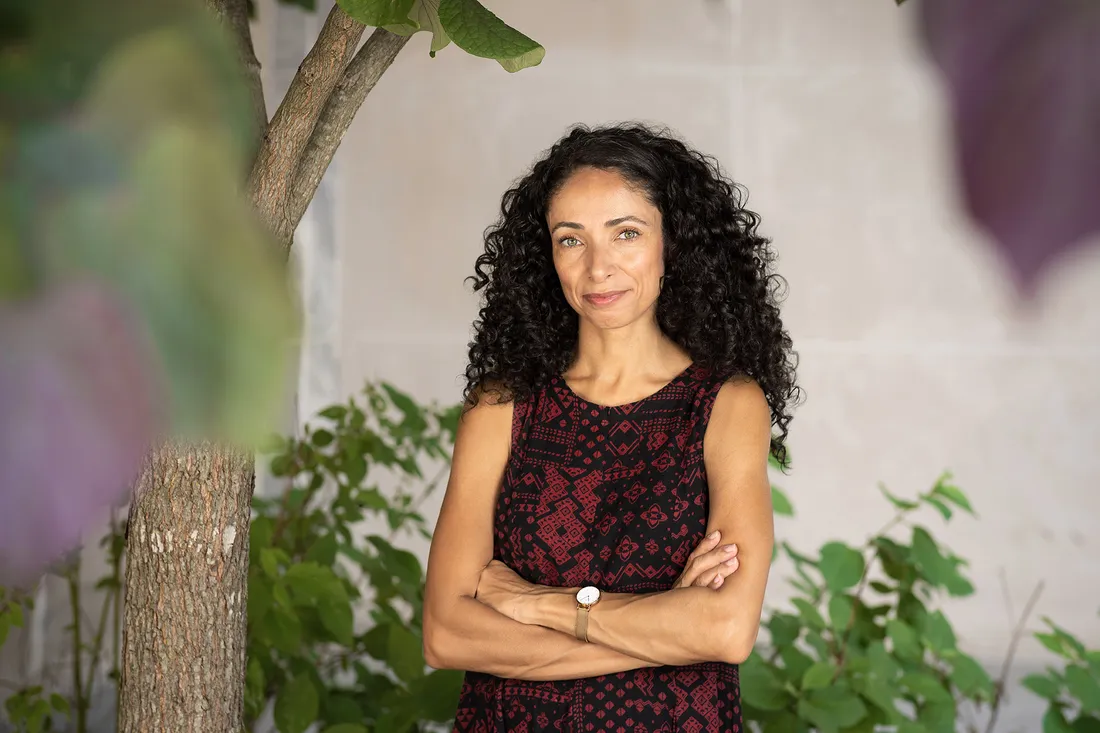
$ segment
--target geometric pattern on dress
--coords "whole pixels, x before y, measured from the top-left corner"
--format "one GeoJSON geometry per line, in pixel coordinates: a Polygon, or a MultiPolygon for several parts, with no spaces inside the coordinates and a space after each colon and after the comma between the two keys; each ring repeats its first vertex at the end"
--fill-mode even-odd
{"type": "MultiPolygon", "coordinates": [[[[495,508],[493,555],[531,582],[557,587],[593,584],[608,592],[642,593],[668,590],[680,575],[690,553],[705,535],[709,505],[702,440],[720,384],[704,367],[691,366],[652,396],[628,405],[607,407],[592,404],[575,395],[560,376],[554,378],[541,390],[514,406],[510,455],[495,508]]],[[[718,661],[692,665],[649,668],[576,680],[525,681],[472,672],[466,674],[453,730],[474,733],[574,731],[742,733],[738,667],[718,661]]]]}

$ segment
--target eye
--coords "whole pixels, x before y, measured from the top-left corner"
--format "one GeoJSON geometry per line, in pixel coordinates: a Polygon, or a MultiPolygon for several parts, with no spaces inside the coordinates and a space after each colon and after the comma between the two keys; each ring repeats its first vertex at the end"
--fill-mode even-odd
{"type": "Polygon", "coordinates": [[[566,248],[571,248],[577,246],[581,244],[579,240],[574,237],[566,236],[559,239],[559,244],[566,248]]]}
{"type": "Polygon", "coordinates": [[[626,229],[619,234],[619,238],[623,239],[630,240],[634,239],[640,236],[640,232],[636,230],[632,229],[626,229]]]}

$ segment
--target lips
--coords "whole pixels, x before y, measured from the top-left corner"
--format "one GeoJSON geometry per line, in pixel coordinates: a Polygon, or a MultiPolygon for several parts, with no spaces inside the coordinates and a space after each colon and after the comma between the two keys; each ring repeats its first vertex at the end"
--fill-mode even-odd
{"type": "Polygon", "coordinates": [[[621,298],[627,291],[609,291],[602,293],[591,293],[583,296],[585,301],[595,306],[606,306],[612,304],[621,298]]]}

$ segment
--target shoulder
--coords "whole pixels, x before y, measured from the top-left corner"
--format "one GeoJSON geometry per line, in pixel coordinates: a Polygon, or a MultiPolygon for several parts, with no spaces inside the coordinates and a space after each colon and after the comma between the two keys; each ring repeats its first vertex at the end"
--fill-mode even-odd
{"type": "Polygon", "coordinates": [[[748,447],[761,449],[765,458],[770,447],[771,433],[771,411],[764,392],[755,380],[741,377],[723,381],[718,388],[704,440],[708,448],[723,446],[729,447],[736,446],[741,449],[748,447]]]}

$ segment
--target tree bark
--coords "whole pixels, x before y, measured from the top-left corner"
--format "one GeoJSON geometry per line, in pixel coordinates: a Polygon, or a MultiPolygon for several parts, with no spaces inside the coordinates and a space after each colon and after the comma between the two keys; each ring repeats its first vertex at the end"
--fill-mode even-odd
{"type": "Polygon", "coordinates": [[[296,226],[303,216],[348,128],[368,95],[409,39],[379,28],[375,30],[349,64],[343,77],[333,90],[315,127],[308,145],[302,155],[286,207],[288,220],[296,226]]]}
{"type": "Polygon", "coordinates": [[[148,489],[137,493],[130,514],[118,730],[123,733],[238,733],[241,728],[246,657],[246,598],[248,567],[248,537],[254,461],[252,454],[215,445],[169,443],[148,456],[139,483],[148,489]]]}
{"type": "Polygon", "coordinates": [[[249,191],[262,220],[268,223],[276,237],[288,252],[299,220],[291,221],[286,212],[286,204],[301,157],[312,136],[317,122],[333,90],[340,81],[366,27],[350,17],[335,4],[326,19],[316,42],[304,59],[262,138],[249,181],[249,191]]]}
{"type": "MultiPolygon", "coordinates": [[[[241,733],[247,640],[248,533],[254,478],[254,457],[250,452],[212,443],[190,444],[170,442],[149,456],[135,490],[129,523],[118,730],[123,733],[241,733]]],[[[293,234],[356,111],[407,40],[379,29],[358,53],[354,52],[366,28],[335,7],[311,52],[303,62],[273,120],[267,125],[258,63],[253,50],[245,0],[205,0],[237,38],[241,61],[251,88],[258,144],[248,189],[260,218],[289,254],[293,234]]]]}

